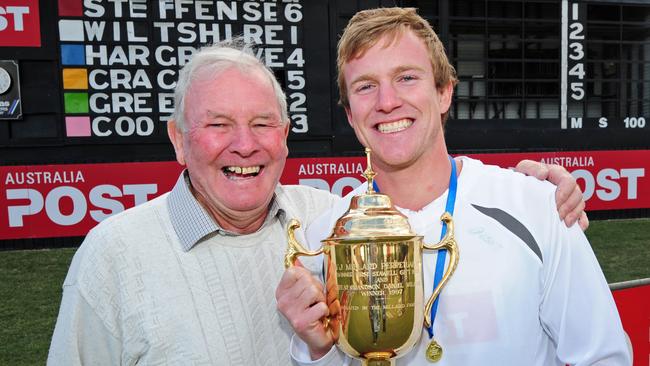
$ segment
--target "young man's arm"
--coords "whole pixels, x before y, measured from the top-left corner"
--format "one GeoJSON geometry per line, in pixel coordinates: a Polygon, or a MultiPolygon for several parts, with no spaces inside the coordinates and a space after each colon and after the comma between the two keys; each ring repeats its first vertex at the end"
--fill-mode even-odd
{"type": "MultiPolygon", "coordinates": [[[[553,340],[556,347],[556,357],[564,363],[574,365],[631,365],[631,358],[618,312],[610,290],[597,260],[585,235],[576,227],[564,228],[549,207],[546,217],[537,228],[537,236],[546,244],[541,246],[543,261],[543,290],[540,302],[540,321],[545,331],[553,340]]],[[[553,197],[549,197],[548,204],[552,205],[553,197]]]]}
{"type": "Polygon", "coordinates": [[[585,204],[581,191],[574,177],[562,166],[555,164],[544,164],[536,161],[528,160],[522,160],[516,165],[515,170],[526,175],[533,176],[540,180],[547,180],[556,186],[555,198],[558,211],[560,217],[565,223],[567,227],[571,226],[577,221],[583,231],[587,229],[589,225],[589,221],[587,215],[584,210],[585,204]]]}

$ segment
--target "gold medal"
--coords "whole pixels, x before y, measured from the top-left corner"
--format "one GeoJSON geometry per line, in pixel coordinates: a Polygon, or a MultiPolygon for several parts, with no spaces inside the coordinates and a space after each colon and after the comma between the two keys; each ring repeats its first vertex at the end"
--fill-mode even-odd
{"type": "Polygon", "coordinates": [[[434,363],[439,361],[442,357],[443,352],[442,347],[434,340],[436,339],[432,339],[427,348],[426,353],[426,359],[430,362],[434,363]]]}

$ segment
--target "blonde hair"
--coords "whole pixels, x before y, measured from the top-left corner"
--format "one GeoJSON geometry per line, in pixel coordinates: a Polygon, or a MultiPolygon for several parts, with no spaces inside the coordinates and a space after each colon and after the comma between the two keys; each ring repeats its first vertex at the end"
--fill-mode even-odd
{"type": "MultiPolygon", "coordinates": [[[[449,62],[442,43],[428,22],[416,13],[416,8],[404,8],[395,7],[391,8],[380,8],[361,11],[352,17],[345,29],[338,43],[337,52],[337,67],[338,75],[337,79],[340,96],[340,102],[345,108],[349,108],[349,100],[347,92],[344,71],[345,64],[351,60],[360,57],[383,37],[388,35],[390,44],[407,30],[411,30],[416,36],[423,40],[428,49],[436,87],[441,88],[449,84],[456,85],[457,81],[455,69],[449,62]]],[[[447,113],[442,118],[444,123],[447,113]]]]}

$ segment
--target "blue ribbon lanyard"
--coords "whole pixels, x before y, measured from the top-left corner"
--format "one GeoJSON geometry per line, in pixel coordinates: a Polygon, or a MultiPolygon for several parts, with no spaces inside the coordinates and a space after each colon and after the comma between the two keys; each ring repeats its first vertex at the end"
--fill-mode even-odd
{"type": "MultiPolygon", "coordinates": [[[[456,165],[452,157],[449,155],[449,159],[451,166],[451,171],[449,181],[449,188],[445,211],[449,213],[453,217],[456,196],[457,188],[457,182],[456,165]]],[[[434,276],[433,291],[440,282],[443,276],[446,259],[447,249],[440,249],[438,251],[434,276]]],[[[427,329],[430,339],[434,335],[433,330],[433,326],[435,319],[440,298],[439,295],[434,302],[431,311],[431,325],[427,329]]],[[[443,222],[443,225],[441,233],[440,240],[445,236],[447,228],[447,224],[443,222]]],[[[373,182],[373,187],[376,192],[380,192],[379,188],[375,180],[373,182]]]]}

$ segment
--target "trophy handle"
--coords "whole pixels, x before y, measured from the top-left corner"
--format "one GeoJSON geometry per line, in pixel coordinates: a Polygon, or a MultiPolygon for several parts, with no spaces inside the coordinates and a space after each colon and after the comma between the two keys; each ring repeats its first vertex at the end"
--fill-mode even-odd
{"type": "Polygon", "coordinates": [[[427,328],[431,326],[431,309],[434,302],[449,279],[455,270],[457,266],[459,258],[458,251],[458,247],[454,237],[454,228],[451,215],[446,211],[441,217],[441,221],[445,222],[447,226],[446,234],[440,242],[434,245],[423,244],[424,248],[434,250],[445,248],[448,249],[450,256],[449,266],[445,272],[440,283],[438,285],[434,290],[431,296],[425,306],[425,314],[424,323],[427,328]]]}
{"type": "Polygon", "coordinates": [[[284,261],[285,269],[293,266],[298,256],[314,256],[322,254],[324,251],[323,247],[315,251],[310,251],[306,249],[296,240],[294,231],[301,226],[298,220],[294,219],[291,219],[288,225],[287,229],[288,245],[285,253],[285,257],[284,261]]]}
{"type": "MultiPolygon", "coordinates": [[[[314,256],[322,254],[325,251],[323,246],[319,249],[315,251],[310,251],[304,248],[295,238],[295,230],[301,226],[298,220],[294,219],[291,219],[287,227],[288,246],[285,253],[285,257],[284,261],[285,269],[294,266],[296,260],[298,256],[314,256]]],[[[329,329],[330,318],[326,316],[321,321],[325,329],[329,329]]]]}

